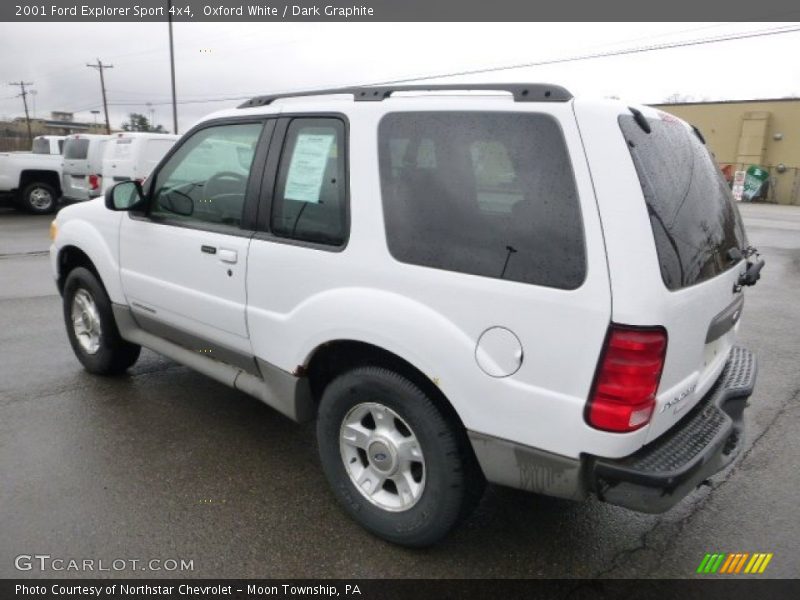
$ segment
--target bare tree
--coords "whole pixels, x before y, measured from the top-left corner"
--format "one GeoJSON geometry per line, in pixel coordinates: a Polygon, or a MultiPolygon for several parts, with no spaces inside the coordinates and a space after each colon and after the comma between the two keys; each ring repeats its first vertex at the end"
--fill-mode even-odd
{"type": "Polygon", "coordinates": [[[670,104],[677,104],[689,102],[693,101],[694,97],[691,95],[683,94],[676,92],[666,97],[664,102],[670,104]]]}

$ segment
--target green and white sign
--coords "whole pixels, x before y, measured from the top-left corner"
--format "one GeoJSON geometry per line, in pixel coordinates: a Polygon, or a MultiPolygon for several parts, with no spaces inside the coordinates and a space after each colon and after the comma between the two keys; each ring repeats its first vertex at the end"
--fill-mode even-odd
{"type": "Polygon", "coordinates": [[[751,165],[746,172],[742,195],[742,200],[751,201],[765,193],[765,185],[769,177],[769,172],[755,165],[751,165]]]}

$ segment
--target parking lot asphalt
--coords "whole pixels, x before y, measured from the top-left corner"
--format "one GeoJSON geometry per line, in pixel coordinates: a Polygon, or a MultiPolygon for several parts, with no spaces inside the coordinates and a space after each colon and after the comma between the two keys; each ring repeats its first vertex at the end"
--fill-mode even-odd
{"type": "Polygon", "coordinates": [[[593,501],[578,503],[535,496],[491,486],[476,513],[440,545],[426,550],[406,550],[375,539],[346,517],[333,500],[318,464],[313,425],[296,425],[264,405],[146,350],[127,377],[101,379],[84,372],[70,350],[63,324],[60,299],[50,275],[47,255],[49,219],[0,210],[0,577],[347,577],[691,577],[706,552],[774,552],[774,557],[763,577],[800,577],[800,522],[796,511],[800,475],[800,207],[742,205],[749,236],[768,262],[759,285],[747,292],[740,342],[757,352],[761,367],[749,410],[745,449],[739,461],[665,515],[643,515],[593,501]],[[193,560],[192,571],[143,571],[127,566],[121,571],[94,572],[15,570],[15,556],[44,553],[56,559],[193,560]]]}

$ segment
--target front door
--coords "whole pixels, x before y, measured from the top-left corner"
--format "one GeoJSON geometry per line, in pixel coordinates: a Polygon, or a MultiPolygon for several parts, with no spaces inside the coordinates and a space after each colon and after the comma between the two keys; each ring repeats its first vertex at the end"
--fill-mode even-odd
{"type": "Polygon", "coordinates": [[[245,315],[247,258],[252,231],[247,216],[248,201],[257,195],[249,184],[252,179],[257,182],[261,152],[256,151],[266,143],[263,122],[237,122],[209,125],[189,135],[155,173],[148,189],[149,198],[147,210],[140,214],[134,213],[123,219],[120,235],[120,270],[122,286],[135,318],[144,330],[234,365],[240,357],[246,363],[252,354],[245,315]]]}

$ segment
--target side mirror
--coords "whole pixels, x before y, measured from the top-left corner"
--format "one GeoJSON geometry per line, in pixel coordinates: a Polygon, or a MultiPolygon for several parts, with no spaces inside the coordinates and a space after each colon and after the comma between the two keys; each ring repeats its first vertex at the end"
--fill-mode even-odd
{"type": "Polygon", "coordinates": [[[140,183],[132,180],[118,183],[107,190],[105,194],[105,204],[108,209],[116,211],[127,211],[138,208],[144,203],[145,199],[143,191],[140,183]]]}

